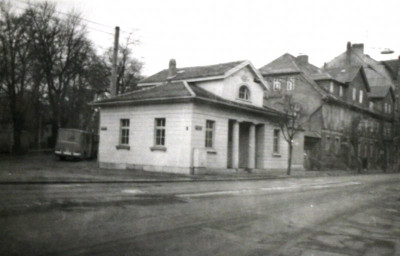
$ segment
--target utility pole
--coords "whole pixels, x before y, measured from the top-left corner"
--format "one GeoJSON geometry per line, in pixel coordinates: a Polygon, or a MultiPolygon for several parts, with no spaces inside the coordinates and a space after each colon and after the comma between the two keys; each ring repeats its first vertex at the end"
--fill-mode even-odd
{"type": "Polygon", "coordinates": [[[117,78],[117,66],[118,56],[119,38],[119,32],[120,28],[117,26],[116,25],[115,30],[114,46],[113,53],[112,74],[111,77],[110,91],[111,97],[118,95],[117,94],[117,84],[116,86],[117,78]]]}

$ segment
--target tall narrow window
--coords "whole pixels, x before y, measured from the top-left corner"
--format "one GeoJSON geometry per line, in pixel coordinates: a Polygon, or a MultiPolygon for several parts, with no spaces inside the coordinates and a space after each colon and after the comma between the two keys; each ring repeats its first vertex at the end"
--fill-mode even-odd
{"type": "Polygon", "coordinates": [[[278,79],[274,79],[273,82],[273,90],[280,90],[281,88],[281,84],[278,79]]]}
{"type": "Polygon", "coordinates": [[[359,99],[359,103],[363,103],[363,92],[364,91],[360,90],[359,99]]]}
{"type": "Polygon", "coordinates": [[[274,153],[278,154],[279,152],[279,144],[280,130],[278,129],[274,129],[273,134],[273,153],[274,153]]]}
{"type": "Polygon", "coordinates": [[[374,110],[374,103],[375,102],[371,101],[369,103],[369,108],[370,110],[374,110]]]}
{"type": "Polygon", "coordinates": [[[155,146],[165,146],[165,131],[166,119],[164,118],[156,118],[155,121],[155,146]]]}
{"type": "Polygon", "coordinates": [[[334,84],[331,80],[329,87],[329,92],[333,94],[334,92],[334,84]]]}
{"type": "Polygon", "coordinates": [[[205,140],[205,147],[208,148],[212,148],[214,145],[214,135],[215,121],[210,120],[206,120],[205,140]]]}
{"type": "Polygon", "coordinates": [[[340,86],[339,84],[339,96],[342,97],[343,97],[343,86],[340,86]]]}
{"type": "Polygon", "coordinates": [[[129,132],[130,120],[128,119],[121,119],[120,122],[120,144],[123,145],[128,145],[129,143],[129,132]]]}
{"type": "Polygon", "coordinates": [[[388,104],[388,113],[391,114],[391,104],[388,104]]]}
{"type": "Polygon", "coordinates": [[[295,90],[294,89],[294,78],[292,77],[290,77],[287,82],[287,91],[295,90]]]}
{"type": "Polygon", "coordinates": [[[388,109],[388,104],[386,103],[384,103],[384,113],[385,113],[389,112],[387,111],[388,109]]]}
{"type": "Polygon", "coordinates": [[[353,88],[352,93],[352,100],[355,101],[356,101],[357,92],[356,88],[353,88]]]}
{"type": "Polygon", "coordinates": [[[330,137],[328,136],[326,136],[325,149],[328,154],[330,151],[330,142],[331,144],[330,137]]]}
{"type": "Polygon", "coordinates": [[[241,86],[239,90],[239,98],[242,99],[249,100],[250,96],[250,92],[247,86],[241,86]]]}
{"type": "Polygon", "coordinates": [[[340,151],[340,139],[341,138],[337,137],[335,139],[335,154],[338,155],[339,155],[340,151]]]}

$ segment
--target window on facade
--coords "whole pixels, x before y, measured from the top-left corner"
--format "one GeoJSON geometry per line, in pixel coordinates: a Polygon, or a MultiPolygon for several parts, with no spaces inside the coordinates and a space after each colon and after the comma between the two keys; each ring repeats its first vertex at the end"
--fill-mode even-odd
{"type": "Polygon", "coordinates": [[[329,87],[329,92],[333,94],[334,92],[334,84],[331,80],[329,87]]]}
{"type": "Polygon", "coordinates": [[[391,114],[391,104],[388,104],[388,113],[391,114]]]}
{"type": "Polygon", "coordinates": [[[292,77],[290,77],[287,82],[287,90],[289,91],[294,90],[294,78],[292,77]]]}
{"type": "Polygon", "coordinates": [[[339,86],[339,96],[342,97],[343,97],[343,86],[339,86]]]}
{"type": "Polygon", "coordinates": [[[328,154],[330,151],[330,142],[331,144],[330,137],[328,136],[326,136],[325,146],[325,150],[328,154]]]}
{"type": "Polygon", "coordinates": [[[357,92],[356,88],[353,88],[352,93],[352,100],[355,101],[356,101],[357,93],[357,92]]]}
{"type": "Polygon", "coordinates": [[[341,138],[337,137],[335,139],[335,153],[337,156],[340,152],[340,139],[341,138]]]}
{"type": "Polygon", "coordinates": [[[370,101],[369,104],[369,109],[372,110],[374,109],[374,102],[370,101]]]}
{"type": "Polygon", "coordinates": [[[166,119],[164,118],[156,118],[155,121],[155,146],[165,146],[165,133],[166,119]]]}
{"type": "Polygon", "coordinates": [[[279,144],[280,130],[278,129],[274,129],[273,138],[273,153],[279,153],[279,144]]]}
{"type": "Polygon", "coordinates": [[[359,99],[359,103],[363,103],[363,92],[364,91],[360,90],[359,99]]]}
{"type": "Polygon", "coordinates": [[[241,86],[239,90],[239,98],[242,99],[249,100],[250,96],[250,92],[247,86],[241,86]]]}
{"type": "Polygon", "coordinates": [[[386,103],[384,103],[384,113],[387,113],[388,108],[388,104],[386,103]]]}
{"type": "Polygon", "coordinates": [[[273,82],[273,90],[280,90],[281,88],[281,84],[279,80],[278,79],[274,79],[273,82]]]}
{"type": "Polygon", "coordinates": [[[213,140],[214,142],[214,135],[215,121],[210,120],[206,120],[205,140],[205,147],[210,148],[212,148],[214,145],[213,140]]]}
{"type": "Polygon", "coordinates": [[[128,119],[121,119],[120,122],[120,144],[123,145],[128,145],[129,143],[129,132],[130,120],[128,119]]]}

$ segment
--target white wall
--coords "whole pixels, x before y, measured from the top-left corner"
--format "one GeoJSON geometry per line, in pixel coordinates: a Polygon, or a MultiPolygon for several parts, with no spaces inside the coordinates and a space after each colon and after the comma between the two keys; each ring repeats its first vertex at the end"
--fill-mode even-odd
{"type": "Polygon", "coordinates": [[[258,115],[236,110],[223,109],[209,106],[196,104],[193,110],[192,137],[192,146],[195,148],[205,148],[205,128],[206,120],[214,120],[216,125],[215,130],[214,151],[215,149],[216,154],[207,154],[207,168],[227,168],[228,132],[228,121],[231,119],[242,121],[252,122],[256,124],[265,124],[264,135],[264,161],[263,165],[265,169],[283,169],[287,167],[288,148],[287,143],[281,135],[280,138],[280,156],[273,156],[273,129],[278,127],[270,122],[268,118],[258,115]],[[195,130],[194,126],[201,126],[203,130],[195,130]]]}
{"type": "MultiPolygon", "coordinates": [[[[138,106],[102,108],[100,114],[100,127],[107,130],[100,130],[99,163],[112,163],[116,165],[112,167],[126,168],[127,164],[153,166],[158,166],[164,168],[174,167],[181,168],[190,168],[191,143],[190,139],[192,126],[191,121],[192,106],[191,103],[182,103],[180,104],[150,105],[146,106],[138,106]],[[154,144],[154,118],[166,118],[166,138],[165,145],[167,149],[165,152],[161,151],[151,151],[150,149],[154,144]],[[130,118],[130,133],[129,142],[130,150],[116,149],[116,147],[119,143],[120,123],[121,118],[130,118]]],[[[161,172],[163,169],[154,169],[161,172]]]]}
{"type": "Polygon", "coordinates": [[[218,80],[203,82],[199,82],[196,84],[200,87],[226,99],[239,102],[253,105],[261,107],[263,106],[263,101],[264,91],[261,84],[254,82],[255,76],[248,66],[246,66],[223,80],[218,80]],[[239,98],[239,89],[242,85],[246,85],[250,91],[250,100],[246,101],[239,98]]]}

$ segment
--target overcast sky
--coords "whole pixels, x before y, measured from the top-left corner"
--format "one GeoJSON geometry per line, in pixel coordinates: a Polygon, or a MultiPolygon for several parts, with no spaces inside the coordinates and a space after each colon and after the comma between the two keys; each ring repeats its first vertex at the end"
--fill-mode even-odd
{"type": "MultiPolygon", "coordinates": [[[[399,14],[400,0],[361,1],[343,0],[234,0],[201,0],[197,1],[181,0],[60,0],[56,1],[59,10],[65,12],[74,9],[80,12],[84,18],[101,24],[88,23],[91,37],[100,50],[113,45],[113,27],[120,25],[122,32],[120,40],[124,41],[129,32],[134,31],[134,36],[142,42],[134,48],[134,55],[145,63],[144,74],[149,75],[166,68],[170,58],[175,58],[179,67],[206,65],[239,60],[250,60],[258,68],[287,52],[296,56],[301,53],[309,55],[310,63],[320,66],[345,51],[347,41],[354,43],[364,43],[366,53],[379,60],[397,58],[400,53],[399,14]],[[396,51],[391,55],[381,55],[380,53],[385,47],[396,51]]],[[[20,2],[27,0],[14,0],[20,7],[25,6],[20,2]]]]}

